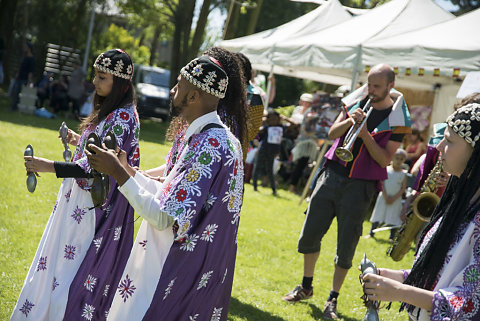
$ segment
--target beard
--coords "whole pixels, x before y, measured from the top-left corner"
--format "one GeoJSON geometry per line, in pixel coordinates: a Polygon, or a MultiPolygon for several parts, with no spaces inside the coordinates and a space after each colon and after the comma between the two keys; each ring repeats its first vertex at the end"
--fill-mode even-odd
{"type": "Polygon", "coordinates": [[[387,96],[388,94],[389,96],[389,90],[387,89],[381,94],[383,95],[377,96],[374,95],[371,101],[372,103],[376,103],[384,100],[387,96]]]}
{"type": "Polygon", "coordinates": [[[184,108],[187,104],[187,97],[185,96],[182,100],[180,104],[181,105],[175,104],[173,97],[172,95],[170,98],[170,107],[169,114],[170,112],[170,117],[173,118],[181,116],[184,110],[184,108]]]}

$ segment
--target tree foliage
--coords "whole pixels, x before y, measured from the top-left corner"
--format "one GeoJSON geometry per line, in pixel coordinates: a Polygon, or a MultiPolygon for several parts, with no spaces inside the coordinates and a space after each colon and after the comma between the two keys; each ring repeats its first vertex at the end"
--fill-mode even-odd
{"type": "Polygon", "coordinates": [[[125,28],[118,26],[114,24],[111,24],[106,32],[102,36],[99,42],[96,46],[93,51],[93,56],[95,57],[106,50],[114,48],[120,48],[126,51],[131,57],[134,63],[139,64],[148,64],[150,57],[150,52],[149,48],[145,46],[139,45],[139,39],[135,39],[125,28]]]}

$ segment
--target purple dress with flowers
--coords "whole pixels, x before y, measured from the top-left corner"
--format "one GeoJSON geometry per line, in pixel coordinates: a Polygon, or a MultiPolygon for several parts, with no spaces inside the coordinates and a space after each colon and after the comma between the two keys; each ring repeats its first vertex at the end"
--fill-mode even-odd
{"type": "MultiPolygon", "coordinates": [[[[106,314],[113,299],[114,290],[109,291],[110,285],[114,288],[120,279],[132,246],[134,226],[134,211],[125,198],[118,190],[116,181],[110,179],[110,192],[104,206],[94,209],[89,190],[93,179],[75,178],[64,178],[54,208],[46,227],[33,262],[25,281],[23,288],[10,320],[106,320],[106,314]]],[[[91,171],[84,151],[88,135],[92,132],[96,132],[102,140],[110,130],[115,134],[119,147],[126,151],[129,164],[139,166],[139,150],[138,146],[139,124],[137,112],[133,104],[114,110],[96,126],[91,125],[82,134],[72,160],[86,172],[91,171]]]]}
{"type": "MultiPolygon", "coordinates": [[[[158,211],[165,213],[175,221],[172,237],[167,247],[163,266],[158,270],[152,272],[148,259],[157,253],[152,252],[156,247],[155,233],[167,232],[171,234],[172,226],[162,231],[156,230],[144,219],[136,240],[129,262],[117,290],[108,320],[196,320],[226,320],[233,280],[238,234],[238,226],[243,194],[243,167],[240,143],[226,128],[214,128],[191,135],[191,139],[185,139],[180,133],[167,157],[167,179],[156,195],[158,211]]],[[[137,178],[137,174],[120,189],[125,194],[124,189],[137,178]]],[[[136,189],[137,194],[146,194],[142,189],[136,189]]],[[[126,194],[129,200],[135,194],[126,194]]]]}
{"type": "MultiPolygon", "coordinates": [[[[434,293],[432,312],[416,308],[411,314],[413,320],[425,321],[429,320],[434,321],[461,320],[480,320],[480,212],[478,212],[471,222],[461,225],[447,254],[444,265],[438,275],[433,289],[434,293]]],[[[421,253],[438,228],[441,217],[428,232],[419,248],[419,253],[421,253]]]]}

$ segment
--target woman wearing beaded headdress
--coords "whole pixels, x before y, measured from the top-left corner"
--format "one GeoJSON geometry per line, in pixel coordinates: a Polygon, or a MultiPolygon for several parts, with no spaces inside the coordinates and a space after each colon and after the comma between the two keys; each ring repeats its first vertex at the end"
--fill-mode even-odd
{"type": "Polygon", "coordinates": [[[413,320],[480,320],[480,314],[480,154],[480,104],[475,103],[461,107],[448,117],[444,137],[437,147],[441,154],[444,170],[451,174],[447,187],[427,226],[423,231],[412,270],[401,270],[379,269],[379,275],[367,274],[364,278],[364,290],[369,299],[381,301],[402,301],[401,310],[406,307],[413,320]]]}
{"type": "Polygon", "coordinates": [[[26,172],[51,172],[63,179],[58,196],[12,315],[11,320],[105,320],[115,292],[132,247],[134,228],[134,211],[125,198],[117,189],[118,184],[113,178],[109,179],[110,189],[103,204],[95,208],[90,191],[93,183],[92,172],[85,153],[88,136],[94,133],[103,141],[107,134],[115,136],[119,148],[125,151],[122,158],[132,166],[139,166],[139,150],[138,146],[139,122],[135,104],[134,91],[131,81],[133,74],[133,64],[128,54],[119,48],[101,53],[94,63],[95,77],[93,82],[95,86],[94,107],[92,112],[80,125],[81,135],[69,130],[67,141],[76,148],[71,162],[57,162],[37,157],[25,157],[26,172]]]}

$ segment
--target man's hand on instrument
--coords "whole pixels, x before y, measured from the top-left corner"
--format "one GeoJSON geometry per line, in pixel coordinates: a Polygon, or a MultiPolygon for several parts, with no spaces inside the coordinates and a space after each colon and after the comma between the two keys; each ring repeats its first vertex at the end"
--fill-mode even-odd
{"type": "MultiPolygon", "coordinates": [[[[366,114],[362,109],[358,108],[351,114],[351,118],[354,123],[354,126],[356,126],[355,131],[358,129],[358,125],[359,127],[366,116],[366,114]]],[[[366,127],[366,125],[364,125],[360,131],[358,137],[362,138],[362,139],[368,135],[370,135],[366,127]]]]}
{"type": "MultiPolygon", "coordinates": [[[[123,167],[122,163],[118,156],[116,151],[110,149],[106,150],[100,148],[92,144],[89,144],[88,147],[94,151],[94,155],[87,150],[84,151],[87,156],[91,167],[100,172],[112,176],[121,168],[123,167]]],[[[124,160],[126,163],[126,154],[124,160]]]]}
{"type": "Polygon", "coordinates": [[[352,120],[353,118],[354,123],[359,125],[363,120],[366,115],[366,113],[360,108],[356,108],[351,115],[352,120]]]}

